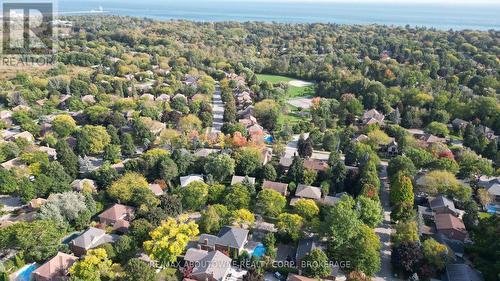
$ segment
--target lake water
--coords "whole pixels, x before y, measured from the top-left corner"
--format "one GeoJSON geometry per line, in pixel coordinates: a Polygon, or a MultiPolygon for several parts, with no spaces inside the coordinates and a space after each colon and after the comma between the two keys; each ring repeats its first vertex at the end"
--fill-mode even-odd
{"type": "Polygon", "coordinates": [[[311,0],[296,0],[292,1],[282,0],[183,0],[142,0],[138,1],[124,0],[88,0],[84,1],[66,0],[58,0],[58,7],[61,14],[85,13],[89,11],[101,9],[109,14],[129,16],[147,17],[157,19],[184,19],[198,21],[255,21],[293,23],[315,23],[313,22],[348,24],[374,24],[423,26],[441,29],[473,29],[486,30],[491,29],[500,30],[500,4],[482,4],[478,5],[468,4],[401,4],[375,3],[315,2],[311,0]]]}

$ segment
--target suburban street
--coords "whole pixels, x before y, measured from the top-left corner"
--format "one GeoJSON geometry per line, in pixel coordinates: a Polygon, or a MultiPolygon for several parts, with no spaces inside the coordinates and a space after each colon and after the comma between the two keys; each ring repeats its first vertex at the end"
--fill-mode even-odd
{"type": "Polygon", "coordinates": [[[224,104],[221,98],[221,93],[220,88],[221,87],[217,86],[214,94],[212,104],[213,102],[212,109],[213,119],[212,132],[217,133],[221,132],[221,130],[223,123],[224,108],[224,104]]]}
{"type": "Polygon", "coordinates": [[[389,193],[390,187],[388,183],[387,172],[387,162],[383,161],[381,163],[382,169],[379,174],[379,177],[381,181],[381,185],[380,198],[382,206],[384,210],[384,220],[382,224],[374,230],[379,236],[382,244],[381,253],[381,271],[372,279],[378,281],[387,280],[402,280],[397,278],[393,277],[391,267],[391,245],[390,240],[391,234],[393,230],[391,226],[391,218],[390,220],[391,209],[389,199],[389,193]]]}

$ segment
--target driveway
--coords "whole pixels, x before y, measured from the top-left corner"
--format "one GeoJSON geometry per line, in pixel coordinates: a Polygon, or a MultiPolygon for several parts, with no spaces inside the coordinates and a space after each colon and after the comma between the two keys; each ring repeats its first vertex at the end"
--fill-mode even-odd
{"type": "Polygon", "coordinates": [[[218,133],[222,131],[221,130],[223,123],[224,108],[224,104],[221,98],[221,93],[220,88],[218,85],[213,96],[212,112],[213,116],[212,132],[218,133]]]}

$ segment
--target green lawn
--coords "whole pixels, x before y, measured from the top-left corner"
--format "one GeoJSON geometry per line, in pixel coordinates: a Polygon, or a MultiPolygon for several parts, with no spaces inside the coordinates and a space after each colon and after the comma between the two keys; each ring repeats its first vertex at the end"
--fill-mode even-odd
{"type": "MultiPolygon", "coordinates": [[[[314,93],[314,90],[312,86],[302,87],[291,86],[289,85],[287,96],[287,98],[306,97],[312,97],[314,93]]],[[[282,82],[287,83],[296,79],[289,77],[276,75],[264,74],[257,74],[257,79],[260,81],[266,81],[274,84],[282,82]]]]}
{"type": "Polygon", "coordinates": [[[281,82],[289,82],[296,79],[288,77],[276,75],[262,74],[257,74],[257,79],[261,81],[265,81],[270,82],[274,84],[281,82]]]}
{"type": "Polygon", "coordinates": [[[492,216],[493,215],[485,212],[479,212],[478,216],[479,216],[480,219],[486,219],[492,216]]]}

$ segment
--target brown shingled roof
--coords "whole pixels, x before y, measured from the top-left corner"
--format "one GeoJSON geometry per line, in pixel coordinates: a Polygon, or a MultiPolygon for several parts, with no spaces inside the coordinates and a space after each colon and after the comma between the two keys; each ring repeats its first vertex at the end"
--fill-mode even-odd
{"type": "Polygon", "coordinates": [[[328,168],[328,164],[324,161],[319,160],[315,159],[305,159],[303,164],[304,166],[304,168],[317,171],[326,171],[328,168]]]}
{"type": "Polygon", "coordinates": [[[78,258],[76,256],[65,254],[67,253],[58,252],[57,255],[38,268],[33,272],[33,275],[41,277],[45,280],[59,280],[56,278],[65,276],[68,270],[71,266],[78,258]]]}
{"type": "Polygon", "coordinates": [[[262,185],[262,188],[265,189],[265,188],[274,190],[278,192],[284,196],[286,197],[288,184],[284,183],[276,182],[265,180],[264,181],[262,185]]]}
{"type": "Polygon", "coordinates": [[[435,220],[436,228],[439,230],[451,229],[462,230],[466,230],[465,226],[462,221],[458,218],[450,214],[439,214],[435,215],[435,220]]]}

